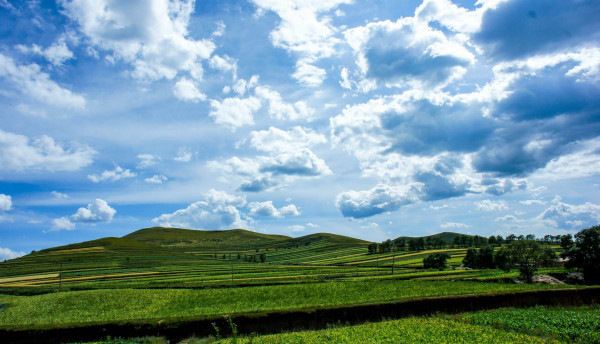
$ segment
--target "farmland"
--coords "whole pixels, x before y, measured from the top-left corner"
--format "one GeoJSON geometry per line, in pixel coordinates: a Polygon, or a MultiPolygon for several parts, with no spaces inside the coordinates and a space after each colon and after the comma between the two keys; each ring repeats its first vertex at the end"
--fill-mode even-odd
{"type": "MultiPolygon", "coordinates": [[[[45,330],[118,323],[163,324],[220,319],[224,314],[233,318],[266,316],[270,314],[303,313],[341,308],[347,309],[451,297],[518,295],[530,292],[583,290],[587,287],[573,285],[529,284],[508,283],[519,275],[514,271],[457,269],[466,253],[466,248],[450,248],[368,254],[369,243],[358,239],[323,233],[296,238],[261,234],[243,230],[217,231],[197,231],[167,228],[148,228],[120,238],[106,238],[43,250],[0,264],[0,329],[10,329],[14,331],[45,330]],[[436,251],[450,254],[450,268],[442,271],[422,269],[423,258],[436,251]]],[[[483,320],[461,320],[462,327],[455,329],[457,338],[468,333],[478,333],[483,320]]],[[[346,331],[367,336],[374,326],[388,326],[383,323],[352,327],[348,330],[336,329],[342,337],[346,331]]],[[[525,336],[523,341],[537,342],[535,338],[526,339],[527,334],[499,334],[493,337],[506,342],[525,336]]],[[[452,327],[449,319],[429,319],[432,329],[452,327]]],[[[551,267],[539,271],[556,276],[566,275],[564,267],[551,267]]],[[[407,319],[401,326],[414,327],[414,320],[407,319]]],[[[436,334],[423,328],[424,339],[436,334]]],[[[489,334],[505,329],[481,330],[489,334]]],[[[398,333],[389,336],[397,339],[398,333]]]]}

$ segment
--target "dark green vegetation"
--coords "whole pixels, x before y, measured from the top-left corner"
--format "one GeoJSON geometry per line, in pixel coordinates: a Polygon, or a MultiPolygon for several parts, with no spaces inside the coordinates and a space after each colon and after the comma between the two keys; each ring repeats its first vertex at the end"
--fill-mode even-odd
{"type": "Polygon", "coordinates": [[[590,228],[582,230],[575,235],[575,243],[569,240],[568,236],[565,240],[564,247],[568,249],[563,254],[563,256],[569,259],[567,266],[577,268],[582,270],[586,281],[592,284],[600,284],[600,226],[595,226],[590,228]]]}
{"type": "MultiPolygon", "coordinates": [[[[509,308],[448,316],[417,317],[351,326],[339,324],[324,330],[292,332],[262,336],[254,335],[250,336],[238,335],[232,338],[219,339],[215,336],[201,340],[190,337],[188,343],[218,343],[222,344],[235,343],[335,343],[509,343],[600,343],[600,308],[596,306],[572,307],[541,307],[517,309],[509,308]]],[[[141,338],[133,341],[115,341],[95,342],[99,344],[130,343],[167,343],[160,338],[141,338]]],[[[232,319],[227,326],[236,326],[232,319]]]]}
{"type": "MultiPolygon", "coordinates": [[[[240,229],[225,231],[202,231],[156,227],[137,231],[120,238],[106,238],[42,250],[20,258],[0,263],[0,329],[48,329],[128,322],[151,324],[193,320],[220,319],[224,313],[234,317],[267,315],[276,312],[306,312],[343,307],[356,307],[461,295],[502,295],[533,290],[583,288],[570,285],[515,284],[511,282],[520,273],[487,268],[484,263],[494,251],[489,245],[477,250],[462,247],[462,242],[487,244],[489,239],[452,233],[445,233],[427,238],[410,238],[418,247],[413,250],[406,242],[404,246],[382,243],[377,245],[357,239],[325,233],[313,234],[297,238],[257,233],[240,229]],[[424,270],[423,263],[426,257],[440,257],[440,263],[424,270]],[[473,263],[472,269],[458,269],[468,253],[473,263]]],[[[541,268],[538,272],[564,277],[568,272],[563,266],[541,268]]],[[[516,240],[495,250],[502,251],[529,241],[516,240]]],[[[438,319],[442,328],[449,320],[438,319]]]]}

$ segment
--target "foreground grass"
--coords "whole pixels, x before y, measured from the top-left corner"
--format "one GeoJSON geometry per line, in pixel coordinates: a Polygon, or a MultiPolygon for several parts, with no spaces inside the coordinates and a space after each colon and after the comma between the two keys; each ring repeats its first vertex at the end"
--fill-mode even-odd
{"type": "Polygon", "coordinates": [[[600,306],[594,306],[570,308],[560,307],[546,307],[540,306],[532,308],[518,309],[504,309],[467,314],[462,316],[462,320],[472,324],[489,326],[499,329],[550,337],[570,342],[585,343],[600,343],[600,306]]]}
{"type": "Polygon", "coordinates": [[[0,328],[40,328],[59,327],[69,324],[83,324],[185,317],[213,317],[223,314],[235,315],[240,313],[306,309],[347,305],[390,302],[425,297],[522,291],[526,290],[560,288],[560,286],[467,282],[429,281],[395,281],[335,282],[289,285],[194,290],[186,289],[137,289],[95,290],[57,293],[31,296],[18,296],[0,295],[0,304],[4,305],[0,315],[0,328]]]}
{"type": "Polygon", "coordinates": [[[555,341],[546,341],[541,338],[524,334],[512,333],[483,326],[479,326],[437,318],[408,318],[398,320],[352,326],[347,326],[315,331],[306,331],[254,337],[245,337],[234,340],[230,339],[225,339],[215,342],[222,344],[236,342],[241,344],[246,343],[302,343],[306,344],[329,343],[404,343],[408,344],[417,343],[471,343],[475,344],[486,343],[560,343],[555,341]]]}

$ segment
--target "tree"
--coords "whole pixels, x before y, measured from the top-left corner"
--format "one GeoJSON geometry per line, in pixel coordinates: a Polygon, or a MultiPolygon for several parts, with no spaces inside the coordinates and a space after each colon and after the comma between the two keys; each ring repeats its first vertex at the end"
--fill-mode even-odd
{"type": "Polygon", "coordinates": [[[466,255],[462,262],[465,267],[476,269],[492,269],[496,267],[494,261],[493,248],[489,247],[483,247],[478,250],[471,248],[467,250],[466,255]]]}
{"type": "Polygon", "coordinates": [[[568,235],[562,235],[560,238],[560,245],[564,250],[568,250],[572,247],[574,243],[573,240],[573,236],[570,234],[566,234],[568,235]]]}
{"type": "Polygon", "coordinates": [[[444,270],[447,266],[447,260],[451,258],[450,257],[449,254],[445,253],[435,253],[430,255],[423,259],[423,263],[425,268],[429,269],[433,269],[444,270]]]}
{"type": "Polygon", "coordinates": [[[600,284],[600,225],[582,230],[575,235],[575,245],[563,253],[563,257],[568,258],[567,267],[574,267],[582,270],[586,283],[593,284],[600,284]]]}
{"type": "Polygon", "coordinates": [[[467,250],[465,257],[462,262],[462,264],[466,267],[474,269],[477,268],[478,262],[479,256],[478,258],[478,253],[476,249],[471,248],[467,250]]]}
{"type": "Polygon", "coordinates": [[[526,280],[527,283],[531,283],[534,273],[539,267],[548,266],[555,260],[556,255],[552,248],[546,245],[542,245],[536,241],[528,240],[517,240],[501,248],[497,254],[505,255],[506,261],[505,269],[509,269],[514,267],[518,269],[522,278],[526,280]]]}
{"type": "Polygon", "coordinates": [[[478,267],[484,269],[493,269],[495,268],[494,257],[494,249],[488,246],[480,249],[479,248],[478,257],[478,267]]]}

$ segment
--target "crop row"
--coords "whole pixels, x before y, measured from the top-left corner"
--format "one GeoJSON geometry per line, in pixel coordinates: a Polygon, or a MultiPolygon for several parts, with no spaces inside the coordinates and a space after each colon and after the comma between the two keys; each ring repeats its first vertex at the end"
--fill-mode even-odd
{"type": "Polygon", "coordinates": [[[550,285],[531,285],[434,281],[423,282],[417,281],[390,280],[357,282],[347,281],[304,284],[291,284],[237,288],[205,289],[106,289],[55,293],[31,296],[0,296],[0,303],[7,305],[0,313],[0,327],[49,326],[72,323],[109,322],[125,320],[148,319],[189,316],[212,316],[223,314],[303,309],[372,303],[390,302],[408,299],[425,297],[519,291],[524,290],[558,288],[550,285]]]}

